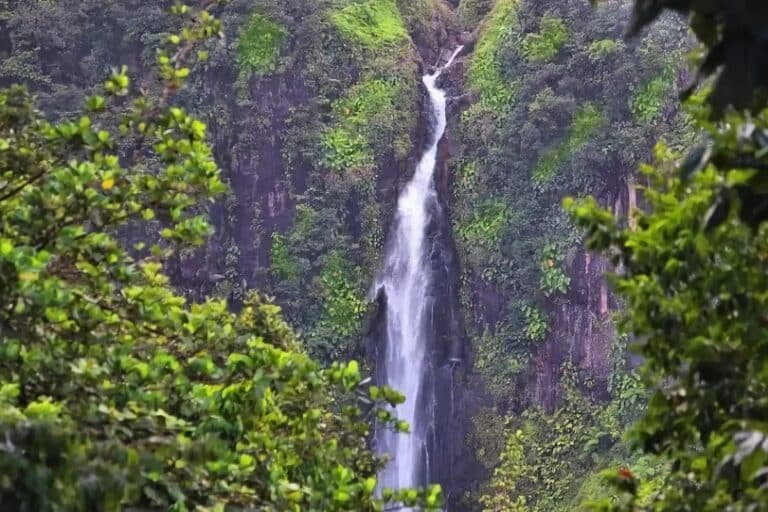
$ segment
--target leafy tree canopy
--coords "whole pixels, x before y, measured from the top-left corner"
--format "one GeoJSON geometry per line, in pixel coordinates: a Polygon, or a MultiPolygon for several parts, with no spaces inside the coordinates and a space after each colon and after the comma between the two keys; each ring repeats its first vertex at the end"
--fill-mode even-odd
{"type": "MultiPolygon", "coordinates": [[[[650,185],[644,189],[648,212],[636,213],[637,229],[622,228],[609,211],[601,209],[592,199],[572,207],[579,223],[588,229],[590,248],[609,251],[622,273],[614,277],[616,289],[627,300],[625,328],[637,338],[636,349],[646,359],[642,370],[653,392],[644,418],[634,427],[632,438],[643,451],[661,455],[672,463],[666,486],[650,503],[640,506],[635,502],[637,485],[631,472],[614,476],[627,493],[624,504],[603,505],[605,510],[664,510],[675,511],[764,510],[768,498],[763,479],[768,469],[768,443],[763,443],[768,432],[766,392],[768,388],[765,309],[768,285],[765,272],[768,236],[765,224],[754,231],[740,219],[735,209],[729,211],[719,225],[706,232],[700,222],[721,187],[742,182],[752,174],[750,170],[722,168],[710,164],[689,181],[676,175],[675,163],[680,157],[661,143],[657,149],[658,165],[643,168],[650,185]]],[[[718,132],[711,134],[720,145],[736,144],[736,133],[718,132]]],[[[768,127],[768,111],[753,119],[760,129],[768,127]]]]}

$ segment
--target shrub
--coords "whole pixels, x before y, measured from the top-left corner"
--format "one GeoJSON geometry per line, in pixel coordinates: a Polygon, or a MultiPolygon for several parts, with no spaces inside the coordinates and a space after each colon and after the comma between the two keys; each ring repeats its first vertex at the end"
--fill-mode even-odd
{"type": "Polygon", "coordinates": [[[549,331],[549,326],[547,316],[538,307],[527,304],[522,304],[521,309],[525,324],[525,333],[529,340],[533,342],[539,342],[544,340],[549,331]]]}
{"type": "Polygon", "coordinates": [[[568,38],[568,31],[562,19],[547,16],[542,19],[539,33],[530,33],[525,36],[522,42],[522,54],[528,60],[534,62],[546,61],[552,59],[559,51],[568,38]]]}
{"type": "Polygon", "coordinates": [[[299,271],[297,263],[288,246],[288,241],[285,236],[276,232],[272,234],[272,242],[270,254],[270,267],[273,275],[278,279],[289,282],[293,282],[299,278],[299,271]]]}
{"type": "Polygon", "coordinates": [[[610,39],[602,39],[600,40],[594,41],[589,45],[588,52],[589,55],[592,60],[597,60],[611,54],[615,53],[619,48],[619,44],[616,40],[610,39]]]}
{"type": "Polygon", "coordinates": [[[652,79],[635,91],[630,101],[630,110],[637,120],[644,123],[648,123],[658,116],[669,97],[669,93],[674,85],[674,67],[669,65],[664,68],[662,73],[652,79]]]}
{"type": "Polygon", "coordinates": [[[493,251],[499,247],[505,229],[509,222],[511,215],[509,208],[501,199],[488,199],[477,207],[473,212],[469,221],[458,226],[458,233],[467,245],[481,247],[489,251],[493,251]]]}
{"type": "Polygon", "coordinates": [[[373,155],[367,140],[361,133],[342,126],[336,126],[325,131],[321,139],[322,155],[322,163],[331,169],[339,173],[344,173],[348,171],[373,165],[373,155]]]}
{"type": "Polygon", "coordinates": [[[353,271],[345,260],[344,256],[337,250],[328,255],[327,263],[320,276],[320,281],[322,286],[325,312],[321,322],[331,329],[338,337],[347,338],[358,332],[360,328],[360,322],[366,306],[361,297],[361,293],[358,285],[355,281],[353,271]]]}
{"type": "Polygon", "coordinates": [[[567,292],[571,281],[564,271],[562,267],[565,256],[563,252],[558,249],[557,245],[553,244],[547,244],[542,251],[542,258],[540,266],[541,273],[540,278],[540,287],[545,296],[549,297],[556,294],[563,294],[567,292]]]}

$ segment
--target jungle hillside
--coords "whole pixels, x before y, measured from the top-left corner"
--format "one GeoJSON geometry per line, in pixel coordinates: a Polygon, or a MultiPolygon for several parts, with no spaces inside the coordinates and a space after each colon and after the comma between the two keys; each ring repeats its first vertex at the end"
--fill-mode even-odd
{"type": "Polygon", "coordinates": [[[281,512],[404,511],[487,512],[768,512],[768,3],[750,0],[0,0],[0,510],[11,512],[281,512]]]}

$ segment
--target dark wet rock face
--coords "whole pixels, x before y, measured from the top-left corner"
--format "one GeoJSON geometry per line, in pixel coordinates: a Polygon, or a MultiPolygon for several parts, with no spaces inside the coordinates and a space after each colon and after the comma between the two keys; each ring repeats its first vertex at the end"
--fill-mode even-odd
{"type": "Polygon", "coordinates": [[[604,400],[608,398],[607,381],[612,369],[611,349],[616,333],[612,320],[612,312],[617,308],[604,276],[610,268],[604,258],[592,254],[582,249],[573,258],[569,271],[571,289],[566,301],[556,305],[552,315],[552,333],[536,353],[527,386],[528,400],[552,412],[561,399],[560,378],[563,364],[567,362],[589,376],[594,383],[591,393],[596,400],[604,400]]]}

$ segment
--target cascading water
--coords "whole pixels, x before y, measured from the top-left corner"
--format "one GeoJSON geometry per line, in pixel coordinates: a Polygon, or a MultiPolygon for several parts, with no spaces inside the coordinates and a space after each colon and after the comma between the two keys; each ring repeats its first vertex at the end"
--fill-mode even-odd
{"type": "Polygon", "coordinates": [[[396,408],[396,417],[409,422],[411,434],[398,434],[388,430],[380,431],[377,438],[379,452],[391,455],[391,460],[379,479],[380,487],[405,488],[420,486],[429,483],[426,436],[428,430],[430,402],[422,396],[424,376],[427,365],[428,316],[431,310],[428,294],[431,282],[431,271],[426,236],[431,211],[438,206],[433,176],[437,163],[438,146],[446,128],[446,93],[436,85],[440,74],[450,66],[463,47],[458,47],[444,65],[432,74],[425,75],[422,79],[431,100],[432,136],[429,145],[419,161],[413,177],[399,196],[392,238],[388,242],[383,272],[375,288],[384,291],[386,298],[386,342],[384,384],[406,395],[406,402],[396,408]]]}

